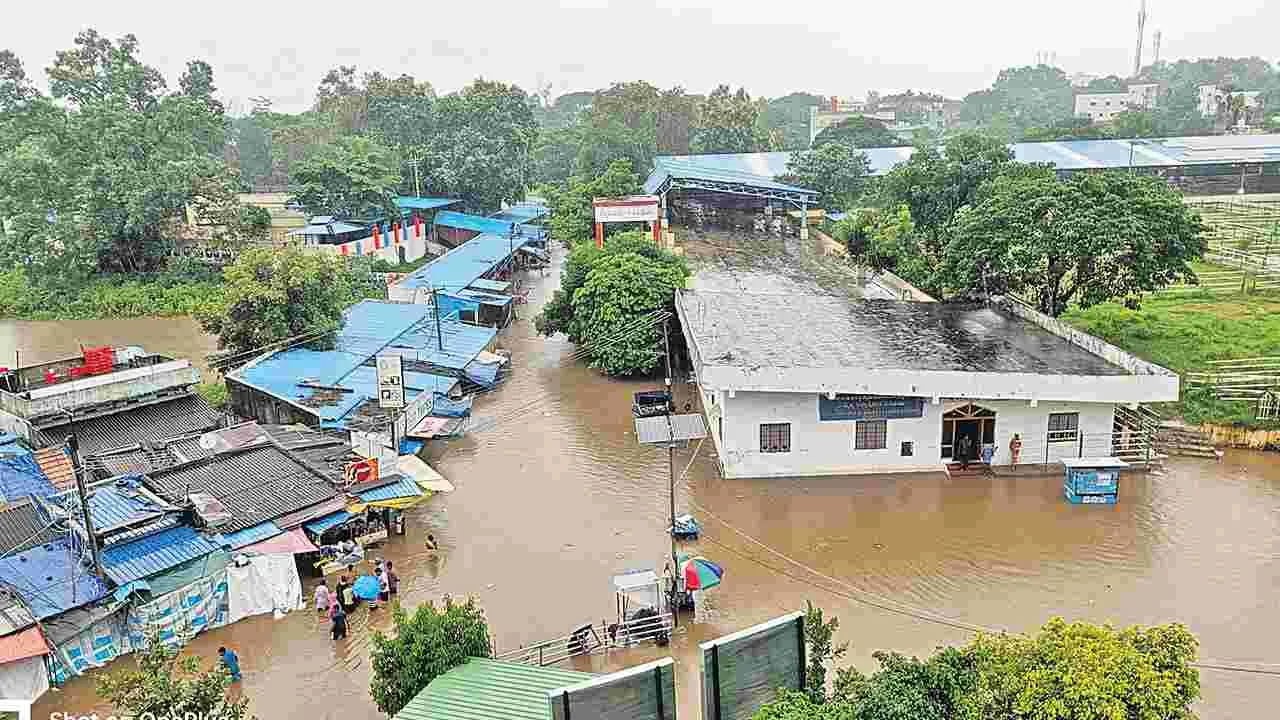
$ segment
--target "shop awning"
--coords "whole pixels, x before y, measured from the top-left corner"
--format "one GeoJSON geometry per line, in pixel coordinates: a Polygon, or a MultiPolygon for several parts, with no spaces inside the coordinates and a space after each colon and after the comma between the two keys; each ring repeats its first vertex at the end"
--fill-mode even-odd
{"type": "Polygon", "coordinates": [[[319,551],[317,547],[306,535],[301,528],[295,528],[284,533],[244,548],[242,552],[261,555],[278,554],[299,554],[319,551]]]}
{"type": "Polygon", "coordinates": [[[354,503],[348,506],[347,511],[360,513],[369,507],[385,508],[401,510],[414,506],[430,497],[430,492],[425,492],[412,477],[400,474],[395,482],[357,493],[360,502],[354,503]]]}
{"type": "Polygon", "coordinates": [[[349,520],[353,517],[352,513],[345,510],[341,510],[303,523],[303,528],[307,531],[318,535],[330,529],[341,525],[349,520]]]}

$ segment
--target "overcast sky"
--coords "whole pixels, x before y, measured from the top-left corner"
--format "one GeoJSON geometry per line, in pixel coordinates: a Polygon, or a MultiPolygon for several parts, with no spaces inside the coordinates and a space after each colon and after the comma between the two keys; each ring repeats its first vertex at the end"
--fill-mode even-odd
{"type": "MultiPolygon", "coordinates": [[[[663,87],[677,85],[702,93],[722,82],[745,87],[752,95],[776,96],[799,90],[826,95],[861,96],[867,91],[930,90],[956,97],[989,85],[1000,68],[1033,63],[1038,51],[1057,52],[1057,64],[1069,73],[1126,74],[1132,67],[1138,0],[1076,0],[1070,3],[1032,3],[1025,0],[873,2],[842,0],[562,0],[355,2],[262,0],[196,4],[60,0],[23,4],[23,19],[9,12],[0,31],[0,46],[13,49],[40,83],[57,50],[71,47],[76,32],[91,27],[112,38],[130,32],[139,38],[143,61],[159,68],[173,87],[187,59],[200,58],[212,63],[220,93],[233,110],[247,110],[251,96],[268,96],[277,110],[298,111],[309,106],[319,79],[329,68],[342,64],[429,80],[440,93],[455,90],[478,76],[516,83],[529,91],[550,82],[553,95],[605,86],[614,81],[644,79],[663,87]]],[[[1280,1],[1238,0],[1223,5],[1175,0],[1150,0],[1145,57],[1149,63],[1152,31],[1163,30],[1163,59],[1257,55],[1279,60],[1280,1]]]]}

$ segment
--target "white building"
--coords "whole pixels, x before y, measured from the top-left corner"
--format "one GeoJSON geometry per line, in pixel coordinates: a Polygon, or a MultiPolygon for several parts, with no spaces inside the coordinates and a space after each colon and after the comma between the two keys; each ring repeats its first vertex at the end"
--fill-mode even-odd
{"type": "Polygon", "coordinates": [[[852,298],[820,293],[766,293],[681,290],[675,301],[710,429],[726,478],[943,470],[967,448],[970,458],[981,458],[984,447],[992,451],[992,465],[1018,463],[1050,463],[1069,457],[1110,455],[1130,440],[1131,430],[1117,428],[1117,406],[1178,399],[1178,376],[1018,304],[949,304],[852,298]]]}
{"type": "Polygon", "coordinates": [[[1257,113],[1263,106],[1262,91],[1232,91],[1222,90],[1218,86],[1210,84],[1198,86],[1198,107],[1203,117],[1211,118],[1216,117],[1221,109],[1222,104],[1228,96],[1243,98],[1243,108],[1245,112],[1242,116],[1241,121],[1247,124],[1246,119],[1249,115],[1257,113]]]}
{"type": "Polygon", "coordinates": [[[1081,93],[1074,96],[1074,115],[1087,117],[1094,122],[1109,122],[1122,112],[1134,109],[1150,109],[1156,106],[1159,89],[1159,85],[1155,83],[1137,83],[1127,86],[1126,92],[1096,93],[1081,93]]]}

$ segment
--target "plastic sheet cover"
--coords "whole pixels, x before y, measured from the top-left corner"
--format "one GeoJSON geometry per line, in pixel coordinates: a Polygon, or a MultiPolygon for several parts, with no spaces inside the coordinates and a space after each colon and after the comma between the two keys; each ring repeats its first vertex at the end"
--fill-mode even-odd
{"type": "Polygon", "coordinates": [[[58,644],[50,657],[50,669],[54,682],[61,684],[93,669],[102,667],[111,661],[136,649],[130,639],[125,610],[97,620],[78,633],[58,644]]]}
{"type": "Polygon", "coordinates": [[[231,565],[227,567],[228,609],[228,622],[236,622],[250,616],[280,611],[285,613],[305,607],[300,577],[292,554],[274,554],[254,557],[244,566],[231,565]]]}
{"type": "Polygon", "coordinates": [[[222,571],[202,578],[180,589],[158,598],[149,603],[135,607],[128,615],[129,642],[136,648],[144,644],[148,630],[157,632],[161,641],[170,646],[183,644],[202,631],[227,624],[227,573],[222,571]]]}

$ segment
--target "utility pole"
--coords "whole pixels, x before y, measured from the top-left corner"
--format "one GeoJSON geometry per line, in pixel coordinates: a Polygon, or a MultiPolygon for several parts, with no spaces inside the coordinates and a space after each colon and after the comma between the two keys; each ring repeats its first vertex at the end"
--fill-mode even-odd
{"type": "Polygon", "coordinates": [[[674,403],[672,377],[671,357],[669,341],[669,318],[663,321],[663,341],[666,373],[665,384],[667,393],[669,398],[666,409],[666,415],[669,438],[668,446],[669,464],[669,481],[670,527],[669,534],[673,567],[678,573],[678,565],[674,532],[675,526],[675,500],[674,445],[675,441],[674,432],[671,416],[671,410],[674,403]]]}
{"type": "Polygon", "coordinates": [[[86,483],[84,477],[84,471],[80,458],[77,438],[72,424],[72,434],[67,436],[65,441],[68,449],[73,468],[73,472],[79,497],[82,521],[84,526],[91,555],[94,572],[100,579],[105,577],[95,530],[92,520],[86,483]]]}
{"type": "Polygon", "coordinates": [[[435,317],[435,321],[438,347],[438,351],[443,351],[443,346],[440,313],[440,308],[438,300],[438,292],[434,284],[431,289],[432,297],[433,313],[435,317]]]}

